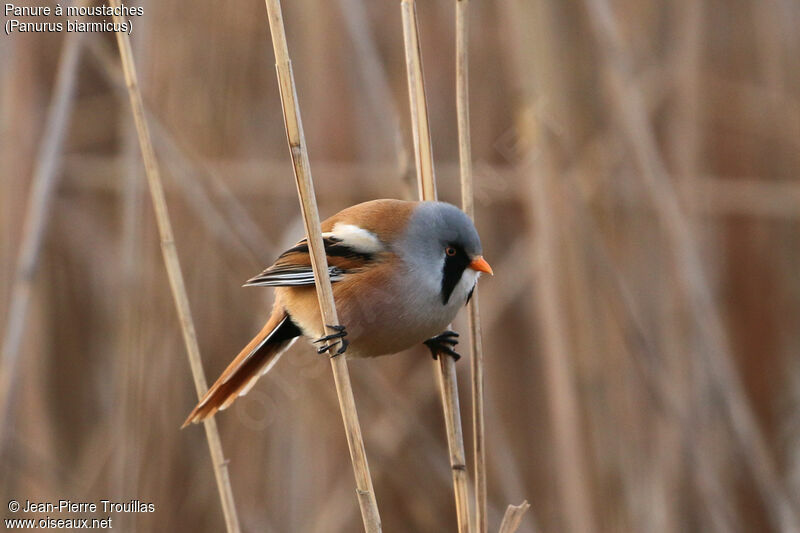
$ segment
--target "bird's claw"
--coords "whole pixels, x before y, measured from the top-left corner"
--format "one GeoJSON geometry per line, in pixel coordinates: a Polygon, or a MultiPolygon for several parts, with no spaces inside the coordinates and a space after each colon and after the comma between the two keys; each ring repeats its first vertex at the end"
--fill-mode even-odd
{"type": "Polygon", "coordinates": [[[337,333],[330,334],[322,337],[312,342],[317,343],[328,341],[334,339],[339,339],[345,337],[347,334],[345,326],[341,325],[327,325],[328,328],[332,329],[337,333]]]}
{"type": "Polygon", "coordinates": [[[438,354],[443,353],[452,356],[456,362],[462,356],[452,349],[458,344],[459,333],[448,330],[437,336],[423,342],[429,349],[433,358],[438,360],[438,354]]]}
{"type": "Polygon", "coordinates": [[[333,357],[343,354],[349,345],[349,342],[344,337],[348,334],[344,325],[328,325],[327,327],[334,330],[335,333],[324,336],[312,342],[317,343],[329,341],[334,341],[321,347],[317,350],[319,354],[321,354],[329,351],[338,344],[340,344],[339,349],[330,356],[333,357]]]}

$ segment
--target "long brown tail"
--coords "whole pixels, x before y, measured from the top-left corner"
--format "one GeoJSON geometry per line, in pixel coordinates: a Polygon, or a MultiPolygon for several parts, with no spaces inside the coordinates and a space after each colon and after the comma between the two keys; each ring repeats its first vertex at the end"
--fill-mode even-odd
{"type": "Polygon", "coordinates": [[[182,428],[192,423],[200,422],[231,405],[237,397],[242,396],[249,391],[261,375],[267,373],[295,338],[302,334],[287,314],[276,310],[259,333],[241,351],[204,395],[186,419],[182,428]]]}

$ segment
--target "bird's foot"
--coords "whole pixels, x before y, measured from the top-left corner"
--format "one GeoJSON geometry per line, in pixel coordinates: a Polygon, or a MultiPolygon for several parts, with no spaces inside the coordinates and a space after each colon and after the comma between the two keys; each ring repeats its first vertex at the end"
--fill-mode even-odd
{"type": "Polygon", "coordinates": [[[314,341],[314,343],[329,342],[318,349],[318,353],[320,354],[328,352],[338,344],[340,344],[339,348],[336,352],[331,354],[332,357],[343,354],[349,345],[349,342],[344,337],[348,334],[344,325],[328,325],[327,327],[336,331],[334,333],[324,336],[314,341]]]}
{"type": "Polygon", "coordinates": [[[461,356],[453,349],[458,343],[459,334],[456,332],[448,330],[437,336],[423,342],[431,352],[433,358],[438,360],[438,355],[442,353],[452,356],[456,362],[461,356]]]}

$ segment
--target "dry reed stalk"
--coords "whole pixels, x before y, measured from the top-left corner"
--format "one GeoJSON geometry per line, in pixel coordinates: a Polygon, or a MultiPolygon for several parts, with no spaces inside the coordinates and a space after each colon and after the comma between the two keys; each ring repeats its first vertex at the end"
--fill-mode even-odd
{"type": "Polygon", "coordinates": [[[435,201],[437,196],[426,98],[425,93],[415,0],[402,0],[401,6],[410,108],[418,186],[420,199],[428,201],[435,201]]]}
{"type": "MultiPolygon", "coordinates": [[[[117,32],[116,36],[144,165],[160,236],[161,249],[170,284],[172,294],[180,322],[198,398],[201,398],[207,389],[207,384],[202,365],[194,325],[174,239],[157,161],[150,136],[132,54],[129,36],[123,32],[117,32]]],[[[226,526],[228,532],[240,532],[229,476],[215,419],[211,418],[204,422],[204,426],[213,464],[214,471],[222,505],[226,526]]],[[[124,17],[114,15],[116,23],[124,23],[124,17]]],[[[110,0],[111,7],[119,7],[119,0],[110,0]]]]}
{"type": "MultiPolygon", "coordinates": [[[[483,356],[478,288],[476,287],[468,306],[472,384],[472,409],[475,493],[475,533],[486,533],[488,527],[487,512],[487,496],[484,403],[484,356],[483,356]]],[[[466,214],[474,220],[474,195],[470,130],[469,103],[468,36],[468,0],[456,0],[455,6],[456,60],[456,98],[461,185],[462,207],[466,214]]]]}
{"type": "Polygon", "coordinates": [[[509,505],[505,513],[499,529],[499,533],[514,533],[519,527],[524,514],[529,510],[530,505],[527,501],[523,501],[520,505],[515,506],[513,505],[509,505]]]}
{"type": "MultiPolygon", "coordinates": [[[[436,187],[422,65],[415,0],[402,0],[401,6],[412,125],[420,200],[436,201],[436,187]]],[[[470,533],[471,527],[468,487],[468,476],[461,423],[455,364],[454,358],[440,352],[435,366],[438,370],[437,377],[440,385],[452,474],[458,524],[459,533],[470,533]]]]}
{"type": "MultiPolygon", "coordinates": [[[[320,223],[294,80],[279,0],[265,0],[272,40],[286,131],[307,237],[323,324],[337,325],[338,321],[320,227],[320,223]]],[[[365,529],[368,533],[381,532],[381,523],[365,451],[349,374],[345,357],[332,356],[330,359],[356,482],[358,499],[365,529]]],[[[329,329],[329,333],[334,333],[333,329],[329,329]]]]}
{"type": "Polygon", "coordinates": [[[710,389],[721,397],[724,413],[754,479],[765,506],[769,509],[769,517],[775,528],[781,531],[799,531],[800,523],[795,506],[786,492],[735,367],[731,360],[731,351],[723,323],[705,278],[701,259],[696,249],[690,228],[660,156],[655,137],[645,118],[642,96],[636,87],[629,84],[626,73],[630,71],[630,60],[625,51],[620,33],[610,6],[606,0],[586,0],[595,37],[600,46],[605,67],[603,71],[609,94],[619,118],[621,128],[631,146],[648,197],[663,227],[673,255],[673,267],[688,301],[688,308],[703,345],[699,353],[709,375],[710,389]]]}
{"type": "Polygon", "coordinates": [[[455,362],[454,357],[439,353],[435,366],[438,370],[437,375],[439,383],[443,408],[455,497],[458,522],[458,529],[460,533],[469,533],[471,529],[468,487],[468,476],[463,438],[455,362]]]}
{"type": "MultiPolygon", "coordinates": [[[[0,361],[0,427],[8,428],[7,420],[16,379],[20,349],[30,302],[33,280],[37,269],[42,244],[51,212],[50,206],[56,189],[62,146],[72,111],[82,39],[82,34],[67,34],[62,47],[52,97],[48,109],[43,136],[38,152],[28,200],[20,246],[18,254],[0,361]]],[[[3,438],[0,442],[1,451],[7,439],[3,438]]]]}

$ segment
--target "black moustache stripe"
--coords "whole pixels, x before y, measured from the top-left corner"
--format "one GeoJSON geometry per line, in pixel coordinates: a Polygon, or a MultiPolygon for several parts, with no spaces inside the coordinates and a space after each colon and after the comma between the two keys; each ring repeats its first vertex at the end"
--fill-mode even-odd
{"type": "Polygon", "coordinates": [[[453,256],[445,256],[445,260],[443,268],[443,272],[441,293],[443,304],[446,306],[454,290],[471,261],[465,252],[460,248],[456,247],[456,254],[453,256]]]}

